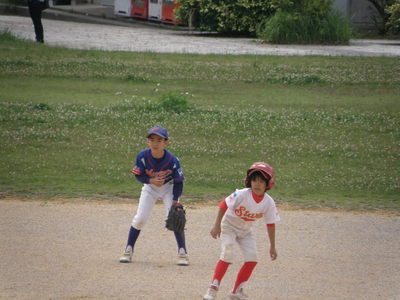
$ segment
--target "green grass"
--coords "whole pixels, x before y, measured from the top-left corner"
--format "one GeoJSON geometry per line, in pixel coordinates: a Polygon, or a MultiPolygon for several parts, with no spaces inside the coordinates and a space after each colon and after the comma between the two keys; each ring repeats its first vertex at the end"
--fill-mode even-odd
{"type": "Polygon", "coordinates": [[[183,55],[66,50],[8,38],[0,37],[0,192],[2,196],[37,197],[138,198],[141,187],[130,174],[137,152],[146,147],[145,133],[152,125],[161,124],[168,128],[171,136],[170,150],[180,158],[186,178],[184,201],[220,200],[233,190],[242,186],[245,169],[254,161],[267,161],[273,166],[277,176],[276,187],[270,192],[279,204],[352,209],[400,210],[399,149],[400,135],[399,100],[400,62],[397,58],[284,57],[256,56],[183,55]],[[188,111],[180,114],[166,111],[150,111],[147,105],[170,93],[183,94],[192,106],[188,111]]]}

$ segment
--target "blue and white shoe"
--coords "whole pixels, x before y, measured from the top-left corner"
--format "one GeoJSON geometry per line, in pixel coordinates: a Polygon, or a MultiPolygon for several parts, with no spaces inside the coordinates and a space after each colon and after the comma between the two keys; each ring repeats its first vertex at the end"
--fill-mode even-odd
{"type": "Polygon", "coordinates": [[[122,256],[121,256],[119,261],[122,263],[130,263],[132,259],[133,251],[132,247],[128,245],[125,250],[125,251],[122,256]]]}
{"type": "Polygon", "coordinates": [[[180,248],[178,252],[178,260],[177,265],[182,266],[188,266],[189,264],[188,256],[184,248],[180,248]]]}

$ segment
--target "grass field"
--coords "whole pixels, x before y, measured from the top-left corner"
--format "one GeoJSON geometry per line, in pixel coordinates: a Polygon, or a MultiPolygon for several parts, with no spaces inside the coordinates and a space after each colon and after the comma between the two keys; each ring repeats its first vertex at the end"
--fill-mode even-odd
{"type": "Polygon", "coordinates": [[[278,203],[301,206],[351,209],[400,210],[399,144],[400,140],[400,62],[398,58],[296,57],[162,54],[66,50],[15,39],[7,33],[0,34],[0,170],[0,191],[2,196],[35,197],[137,198],[141,187],[130,174],[137,152],[146,147],[145,133],[152,125],[159,124],[168,128],[171,136],[170,150],[180,158],[187,179],[184,191],[184,201],[220,200],[233,190],[242,186],[245,169],[254,161],[267,161],[273,166],[277,176],[276,186],[270,193],[278,203]],[[154,108],[160,97],[172,92],[186,98],[191,108],[181,114],[154,108]]]}

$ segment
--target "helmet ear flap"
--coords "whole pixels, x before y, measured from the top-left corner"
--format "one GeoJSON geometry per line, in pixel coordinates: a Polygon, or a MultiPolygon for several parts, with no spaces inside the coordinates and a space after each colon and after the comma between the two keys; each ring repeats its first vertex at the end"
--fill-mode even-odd
{"type": "Polygon", "coordinates": [[[271,190],[274,185],[274,178],[270,176],[271,175],[263,171],[260,172],[264,174],[263,175],[266,180],[266,190],[271,190]],[[267,179],[268,178],[270,179],[267,179]]]}
{"type": "Polygon", "coordinates": [[[271,177],[269,181],[268,180],[267,190],[269,190],[273,188],[274,184],[274,177],[271,177]]]}

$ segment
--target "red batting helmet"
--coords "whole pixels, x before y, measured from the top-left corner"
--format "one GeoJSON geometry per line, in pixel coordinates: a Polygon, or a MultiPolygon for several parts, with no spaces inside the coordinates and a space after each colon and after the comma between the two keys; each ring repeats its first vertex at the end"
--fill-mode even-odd
{"type": "Polygon", "coordinates": [[[274,185],[274,178],[275,176],[272,167],[267,164],[268,163],[260,162],[255,162],[247,171],[247,172],[245,180],[245,187],[249,188],[251,187],[251,183],[249,179],[250,175],[256,171],[259,171],[264,177],[267,181],[267,188],[265,189],[270,190],[274,185]]]}

